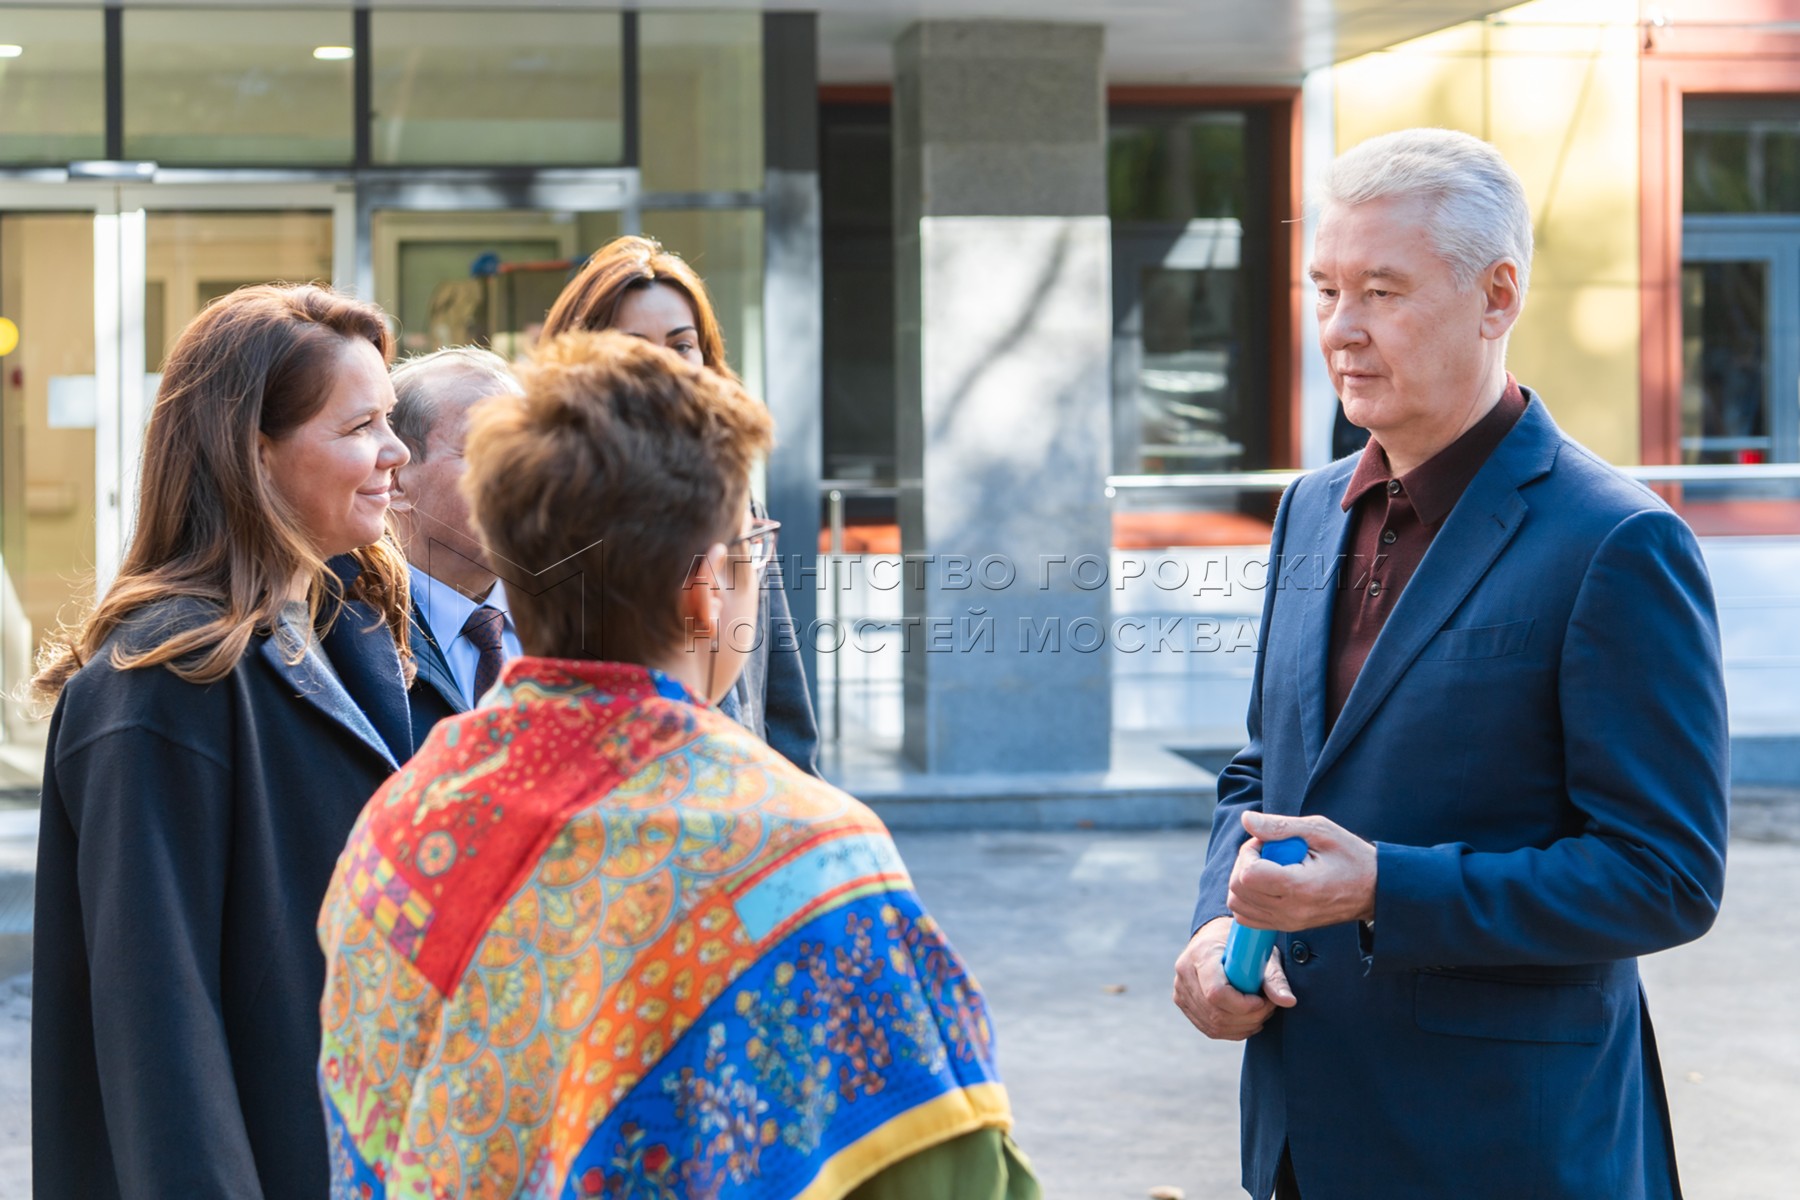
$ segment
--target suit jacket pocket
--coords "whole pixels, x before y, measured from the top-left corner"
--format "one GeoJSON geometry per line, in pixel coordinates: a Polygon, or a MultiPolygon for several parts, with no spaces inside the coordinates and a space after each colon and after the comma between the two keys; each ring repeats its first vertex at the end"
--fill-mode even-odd
{"type": "Polygon", "coordinates": [[[1528,619],[1497,625],[1444,629],[1431,639],[1419,656],[1422,661],[1468,660],[1504,657],[1519,653],[1526,648],[1534,621],[1528,619]]]}
{"type": "Polygon", "coordinates": [[[1422,1031],[1455,1036],[1507,1041],[1594,1044],[1603,1038],[1606,1021],[1602,986],[1597,983],[1557,983],[1523,982],[1424,972],[1416,977],[1415,1020],[1422,1031]]]}

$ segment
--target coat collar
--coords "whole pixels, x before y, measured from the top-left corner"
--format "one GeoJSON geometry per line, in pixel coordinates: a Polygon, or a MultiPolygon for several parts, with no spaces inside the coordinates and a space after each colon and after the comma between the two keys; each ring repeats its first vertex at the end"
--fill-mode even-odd
{"type": "MultiPolygon", "coordinates": [[[[1308,787],[1325,773],[1362,729],[1430,639],[1437,634],[1511,541],[1530,508],[1520,490],[1552,469],[1564,438],[1539,399],[1526,389],[1527,409],[1475,476],[1437,534],[1374,645],[1335,725],[1325,734],[1326,680],[1336,585],[1316,589],[1303,606],[1302,642],[1306,659],[1301,680],[1303,743],[1311,764],[1308,787]]],[[[1335,464],[1327,481],[1331,516],[1318,523],[1315,552],[1334,552],[1334,563],[1340,564],[1352,517],[1339,508],[1355,464],[1335,464]]]]}
{"type": "MultiPolygon", "coordinates": [[[[327,715],[395,768],[409,756],[412,742],[411,721],[399,659],[391,636],[372,607],[359,601],[346,601],[320,642],[342,690],[318,674],[322,668],[309,657],[290,663],[292,646],[277,634],[262,638],[259,653],[295,691],[297,696],[327,715]],[[345,692],[352,704],[345,705],[345,692]]],[[[346,589],[360,573],[360,567],[347,555],[329,560],[336,587],[346,589]]]]}

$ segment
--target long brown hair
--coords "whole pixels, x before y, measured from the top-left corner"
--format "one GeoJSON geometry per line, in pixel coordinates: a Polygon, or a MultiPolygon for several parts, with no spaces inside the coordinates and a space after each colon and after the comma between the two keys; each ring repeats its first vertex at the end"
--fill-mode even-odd
{"type": "Polygon", "coordinates": [[[352,552],[361,570],[346,596],[332,571],[307,540],[296,517],[259,468],[258,436],[281,440],[322,410],[330,392],[338,355],[346,344],[365,340],[390,360],[392,339],[380,309],[316,285],[261,285],[242,288],[213,302],[185,328],[169,354],[148,423],[143,451],[136,529],[115,580],[85,619],[46,640],[32,688],[49,701],[131,615],[160,600],[186,597],[217,606],[218,616],[190,627],[151,632],[151,646],[113,647],[110,660],[118,670],[163,665],[195,684],[216,682],[234,670],[257,631],[271,631],[296,575],[305,575],[312,620],[334,619],[345,598],[364,600],[378,612],[407,658],[408,574],[403,556],[387,538],[352,552]]]}
{"type": "Polygon", "coordinates": [[[546,317],[539,340],[543,343],[571,330],[603,330],[613,327],[619,305],[628,293],[656,284],[670,287],[684,295],[695,314],[697,340],[705,366],[737,383],[737,377],[727,363],[724,339],[704,282],[690,265],[652,239],[629,234],[615,239],[595,252],[574,279],[563,290],[546,317]]]}

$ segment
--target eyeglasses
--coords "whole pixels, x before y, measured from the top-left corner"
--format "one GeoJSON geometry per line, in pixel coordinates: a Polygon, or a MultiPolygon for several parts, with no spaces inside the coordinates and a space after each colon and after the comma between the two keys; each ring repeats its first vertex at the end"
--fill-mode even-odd
{"type": "Polygon", "coordinates": [[[774,556],[780,522],[766,518],[755,521],[750,531],[726,543],[728,551],[740,544],[744,544],[746,553],[751,565],[759,577],[765,573],[774,556]]]}

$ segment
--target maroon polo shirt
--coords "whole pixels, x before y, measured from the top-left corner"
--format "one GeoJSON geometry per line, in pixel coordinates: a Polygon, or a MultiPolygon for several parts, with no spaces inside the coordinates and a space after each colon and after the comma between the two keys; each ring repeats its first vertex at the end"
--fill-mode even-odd
{"type": "Polygon", "coordinates": [[[1372,437],[1366,445],[1342,501],[1343,510],[1352,513],[1346,559],[1340,569],[1328,667],[1328,730],[1334,725],[1386,620],[1440,528],[1473,478],[1524,412],[1527,401],[1510,372],[1500,401],[1470,429],[1431,459],[1398,479],[1392,475],[1385,452],[1372,437]]]}

